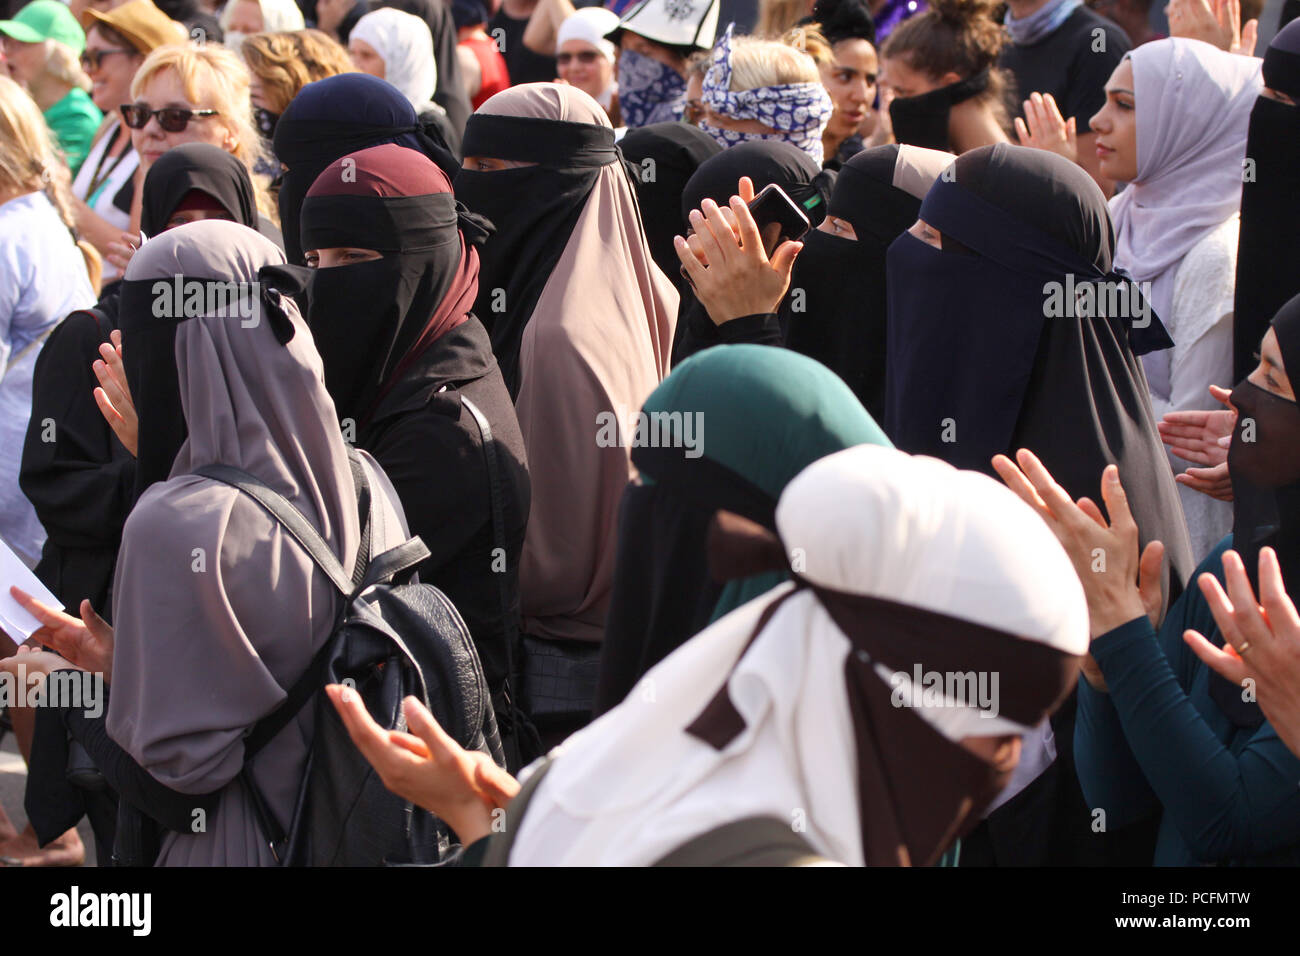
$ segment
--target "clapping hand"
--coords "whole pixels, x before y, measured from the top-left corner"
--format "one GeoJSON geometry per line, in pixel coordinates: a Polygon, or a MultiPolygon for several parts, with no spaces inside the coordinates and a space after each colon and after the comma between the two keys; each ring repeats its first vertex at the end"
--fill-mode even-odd
{"type": "Polygon", "coordinates": [[[122,362],[122,342],[120,330],[113,330],[110,337],[112,344],[100,344],[101,359],[94,362],[93,369],[100,384],[94,391],[94,398],[102,414],[120,441],[133,456],[137,456],[138,440],[138,420],[122,362]]]}
{"type": "Polygon", "coordinates": [[[1078,153],[1075,117],[1064,119],[1052,95],[1035,92],[1023,102],[1024,118],[1017,117],[1014,121],[1015,131],[1022,146],[1058,153],[1072,162],[1078,162],[1078,153]]]}
{"type": "Polygon", "coordinates": [[[1213,397],[1224,405],[1226,409],[1177,411],[1166,413],[1158,426],[1162,440],[1173,455],[1203,467],[1193,467],[1175,476],[1175,481],[1219,500],[1231,501],[1233,497],[1227,462],[1228,450],[1238,414],[1229,401],[1230,391],[1212,384],[1209,390],[1213,397]]]}
{"type": "Polygon", "coordinates": [[[1197,581],[1224,640],[1224,648],[1217,647],[1198,631],[1188,629],[1182,637],[1202,661],[1232,683],[1243,684],[1248,680],[1254,680],[1257,701],[1273,728],[1292,751],[1300,756],[1300,616],[1285,589],[1277,556],[1272,548],[1264,547],[1259,554],[1259,598],[1257,602],[1241,557],[1234,551],[1224,552],[1223,562],[1226,592],[1213,575],[1204,572],[1197,581]]]}
{"type": "Polygon", "coordinates": [[[747,177],[740,181],[738,193],[725,208],[705,198],[700,209],[691,211],[689,218],[693,231],[689,239],[675,236],[674,244],[686,275],[713,322],[719,326],[735,318],[774,312],[787,291],[794,261],[803,243],[788,240],[780,243],[769,256],[768,248],[779,236],[780,224],[769,224],[766,242],[747,206],[754,196],[752,183],[747,177]]]}

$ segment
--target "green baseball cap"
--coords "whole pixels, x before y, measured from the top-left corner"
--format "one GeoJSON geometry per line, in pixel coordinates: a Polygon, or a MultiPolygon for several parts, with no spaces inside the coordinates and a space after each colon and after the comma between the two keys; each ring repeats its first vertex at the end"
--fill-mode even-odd
{"type": "Polygon", "coordinates": [[[57,41],[72,49],[79,56],[84,50],[86,41],[84,32],[67,5],[59,0],[34,0],[25,6],[10,20],[0,20],[0,32],[20,42],[35,43],[50,39],[57,41]]]}

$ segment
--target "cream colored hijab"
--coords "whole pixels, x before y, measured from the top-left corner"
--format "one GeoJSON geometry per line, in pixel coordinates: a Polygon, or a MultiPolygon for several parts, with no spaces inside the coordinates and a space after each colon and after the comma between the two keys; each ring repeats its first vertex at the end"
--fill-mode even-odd
{"type": "MultiPolygon", "coordinates": [[[[617,540],[617,512],[624,488],[634,473],[628,447],[598,447],[597,438],[602,412],[613,412],[623,420],[635,412],[668,372],[679,294],[654,263],[642,226],[635,194],[621,163],[602,167],[564,250],[540,296],[521,338],[520,387],[515,404],[529,459],[532,499],[520,574],[525,633],[557,639],[602,640],[611,591],[617,540]]],[[[480,108],[479,113],[611,126],[605,112],[593,98],[573,87],[556,84],[527,84],[496,95],[480,108]]]]}

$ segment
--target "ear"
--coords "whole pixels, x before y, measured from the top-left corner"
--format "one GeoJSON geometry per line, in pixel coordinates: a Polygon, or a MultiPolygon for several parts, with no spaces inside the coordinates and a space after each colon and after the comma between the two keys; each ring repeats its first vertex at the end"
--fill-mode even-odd
{"type": "Polygon", "coordinates": [[[948,86],[959,82],[963,79],[960,75],[952,71],[948,71],[939,78],[939,82],[941,86],[948,86]]]}

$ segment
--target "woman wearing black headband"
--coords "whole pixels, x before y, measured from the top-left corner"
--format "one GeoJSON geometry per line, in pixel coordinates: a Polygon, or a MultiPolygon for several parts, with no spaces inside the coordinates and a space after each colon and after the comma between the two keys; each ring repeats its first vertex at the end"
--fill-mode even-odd
{"type": "MultiPolygon", "coordinates": [[[[466,130],[464,167],[455,178],[456,194],[473,212],[487,216],[497,228],[484,247],[475,313],[487,324],[507,388],[514,398],[530,464],[532,502],[520,573],[524,631],[551,654],[588,661],[594,683],[594,658],[603,635],[612,586],[619,500],[631,475],[629,419],[666,373],[678,293],[653,261],[638,212],[635,193],[606,114],[596,101],[576,88],[550,83],[516,86],[492,97],[471,117],[466,130]]],[[[590,708],[591,686],[574,698],[573,720],[581,724],[590,708]]]]}

